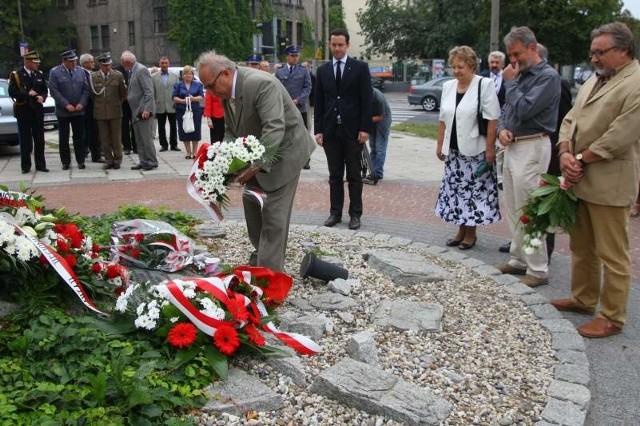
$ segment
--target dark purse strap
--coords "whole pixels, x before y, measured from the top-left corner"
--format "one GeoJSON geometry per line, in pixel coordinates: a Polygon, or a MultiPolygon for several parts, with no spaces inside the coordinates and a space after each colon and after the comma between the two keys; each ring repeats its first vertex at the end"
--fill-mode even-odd
{"type": "Polygon", "coordinates": [[[481,92],[481,88],[482,80],[483,78],[481,76],[478,86],[478,91],[477,110],[477,116],[481,115],[480,114],[480,110],[481,92]]]}

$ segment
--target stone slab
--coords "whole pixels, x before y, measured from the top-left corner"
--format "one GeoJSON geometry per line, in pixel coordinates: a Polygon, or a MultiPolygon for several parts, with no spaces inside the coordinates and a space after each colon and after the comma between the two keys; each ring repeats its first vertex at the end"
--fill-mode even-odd
{"type": "Polygon", "coordinates": [[[376,325],[385,326],[389,326],[399,330],[411,330],[417,332],[442,332],[442,318],[444,314],[444,309],[441,305],[432,303],[400,300],[390,301],[384,299],[378,306],[373,316],[373,320],[376,325]]]}
{"type": "Polygon", "coordinates": [[[402,285],[409,285],[424,282],[436,282],[454,278],[453,275],[445,269],[417,254],[410,253],[392,250],[377,250],[370,253],[369,260],[369,265],[380,272],[386,274],[395,284],[402,285]]]}

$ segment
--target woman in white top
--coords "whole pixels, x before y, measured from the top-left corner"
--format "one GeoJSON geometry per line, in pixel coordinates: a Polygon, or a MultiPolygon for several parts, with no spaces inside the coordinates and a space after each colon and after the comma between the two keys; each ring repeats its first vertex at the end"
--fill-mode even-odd
{"type": "Polygon", "coordinates": [[[441,101],[436,154],[441,161],[445,161],[444,175],[435,211],[445,222],[458,225],[458,231],[454,238],[447,240],[446,245],[451,247],[456,246],[462,250],[472,249],[476,242],[476,226],[494,223],[500,219],[496,173],[494,169],[496,126],[501,111],[492,80],[475,75],[478,60],[474,51],[469,46],[458,46],[451,49],[449,59],[455,78],[444,84],[441,101]],[[477,120],[478,101],[483,117],[488,120],[487,136],[480,135],[477,120]],[[478,97],[480,87],[480,101],[478,97]]]}

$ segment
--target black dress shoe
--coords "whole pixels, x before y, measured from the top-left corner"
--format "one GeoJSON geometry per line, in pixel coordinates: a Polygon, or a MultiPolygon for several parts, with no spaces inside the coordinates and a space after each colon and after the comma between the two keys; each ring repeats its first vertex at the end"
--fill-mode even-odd
{"type": "Polygon", "coordinates": [[[511,242],[507,242],[507,243],[499,247],[499,252],[505,253],[509,253],[510,252],[511,242]]]}
{"type": "Polygon", "coordinates": [[[181,152],[180,148],[176,147],[171,147],[170,150],[172,151],[181,152]]]}
{"type": "Polygon", "coordinates": [[[161,147],[159,151],[162,152],[168,151],[168,148],[166,147],[161,147]]]}
{"type": "Polygon", "coordinates": [[[156,165],[156,167],[150,166],[144,166],[140,168],[140,170],[147,171],[153,170],[153,169],[157,167],[156,165]]]}
{"type": "Polygon", "coordinates": [[[30,173],[30,170],[22,170],[22,174],[26,174],[30,173]]]}
{"type": "Polygon", "coordinates": [[[83,163],[84,164],[79,164],[78,167],[80,169],[86,169],[86,165],[83,163]]]}
{"type": "Polygon", "coordinates": [[[354,230],[359,229],[361,225],[360,220],[358,217],[351,217],[349,222],[348,227],[349,229],[354,230]]]}
{"type": "Polygon", "coordinates": [[[95,163],[105,163],[105,160],[100,158],[96,159],[93,159],[92,162],[95,163]]]}
{"type": "Polygon", "coordinates": [[[324,226],[331,227],[341,222],[341,217],[339,216],[334,215],[330,215],[330,217],[324,222],[324,226]]]}
{"type": "Polygon", "coordinates": [[[63,165],[62,168],[64,170],[69,170],[70,166],[67,164],[68,165],[63,165]]]}
{"type": "Polygon", "coordinates": [[[133,166],[132,165],[131,170],[139,170],[143,168],[143,166],[139,164],[137,165],[133,166]]]}
{"type": "Polygon", "coordinates": [[[124,153],[126,155],[130,155],[131,153],[131,151],[129,150],[125,150],[124,153]]]}
{"type": "Polygon", "coordinates": [[[122,167],[119,165],[113,165],[112,168],[115,169],[119,169],[122,167]]]}
{"type": "Polygon", "coordinates": [[[104,170],[113,169],[115,168],[115,166],[110,164],[106,164],[102,167],[104,170]]]}
{"type": "Polygon", "coordinates": [[[49,172],[49,169],[45,167],[46,168],[36,168],[37,171],[45,172],[49,172]]]}

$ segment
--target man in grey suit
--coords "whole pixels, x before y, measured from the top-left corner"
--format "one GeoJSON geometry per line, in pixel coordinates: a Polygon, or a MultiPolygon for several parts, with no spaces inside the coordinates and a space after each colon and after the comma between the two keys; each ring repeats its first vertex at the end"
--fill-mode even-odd
{"type": "Polygon", "coordinates": [[[49,90],[55,101],[59,127],[59,151],[63,170],[69,170],[71,162],[69,140],[71,127],[73,131],[73,142],[75,158],[79,169],[85,169],[84,124],[84,111],[88,103],[89,93],[84,70],[76,68],[77,56],[75,50],[71,49],[61,53],[62,63],[51,70],[49,78],[49,90]]]}
{"type": "Polygon", "coordinates": [[[173,102],[172,95],[174,86],[179,80],[179,75],[169,71],[170,62],[167,56],[162,56],[159,61],[160,72],[154,73],[152,76],[156,106],[156,117],[158,125],[159,140],[161,147],[160,152],[168,151],[169,147],[173,151],[180,151],[177,145],[176,113],[173,102]],[[167,141],[166,126],[167,119],[169,126],[169,141],[167,141]]]}
{"type": "Polygon", "coordinates": [[[139,159],[139,163],[131,168],[134,170],[142,170],[147,171],[157,168],[158,164],[153,139],[153,116],[155,112],[155,102],[152,78],[148,68],[138,62],[134,54],[127,51],[121,55],[121,62],[126,71],[131,71],[131,76],[129,82],[127,99],[132,111],[132,119],[135,138],[137,145],[137,151],[139,159]]]}
{"type": "Polygon", "coordinates": [[[301,170],[315,147],[298,110],[285,89],[273,75],[244,67],[238,67],[226,57],[211,51],[202,54],[197,61],[200,79],[206,90],[222,99],[225,112],[225,140],[251,135],[264,142],[275,146],[278,154],[274,162],[256,164],[242,174],[238,181],[263,192],[267,196],[262,209],[257,203],[245,197],[243,202],[249,237],[255,250],[250,259],[250,264],[263,266],[279,271],[283,271],[290,219],[295,194],[301,170]]]}

